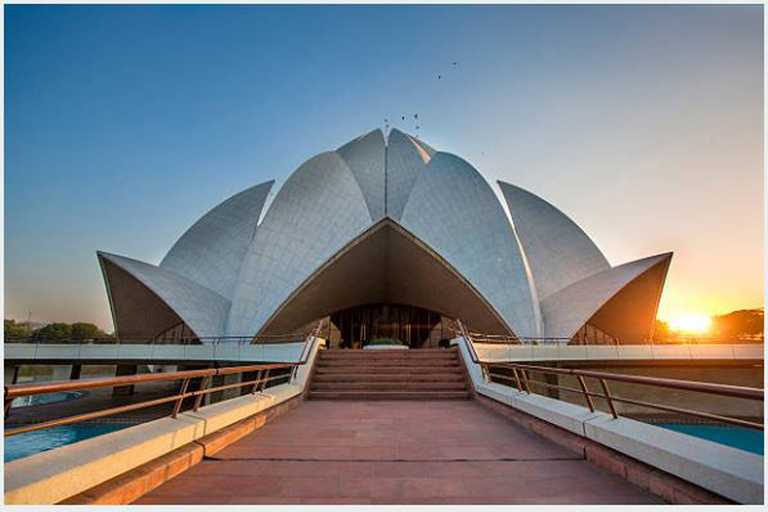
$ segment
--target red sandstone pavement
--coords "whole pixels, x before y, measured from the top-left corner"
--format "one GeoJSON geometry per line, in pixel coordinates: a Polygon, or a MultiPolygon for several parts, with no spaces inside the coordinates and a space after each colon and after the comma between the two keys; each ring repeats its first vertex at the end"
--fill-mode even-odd
{"type": "Polygon", "coordinates": [[[625,504],[662,503],[659,499],[643,490],[499,416],[473,401],[422,402],[418,401],[307,401],[139,499],[135,504],[281,504],[286,503],[347,504],[486,504],[625,504]]]}

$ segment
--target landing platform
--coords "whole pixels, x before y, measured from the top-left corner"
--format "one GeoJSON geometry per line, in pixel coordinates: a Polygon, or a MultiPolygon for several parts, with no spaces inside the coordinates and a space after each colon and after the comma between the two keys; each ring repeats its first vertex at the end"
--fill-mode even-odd
{"type": "Polygon", "coordinates": [[[138,500],[135,504],[448,504],[621,504],[662,503],[657,497],[595,466],[574,454],[506,420],[473,401],[430,402],[383,401],[306,401],[298,407],[207,459],[138,500]]]}

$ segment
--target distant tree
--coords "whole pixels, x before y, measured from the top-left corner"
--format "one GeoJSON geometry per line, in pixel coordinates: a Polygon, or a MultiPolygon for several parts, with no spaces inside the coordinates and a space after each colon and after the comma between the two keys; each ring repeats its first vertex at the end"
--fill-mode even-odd
{"type": "Polygon", "coordinates": [[[33,332],[29,329],[26,325],[19,323],[12,319],[4,319],[4,335],[6,340],[15,338],[17,339],[22,338],[29,338],[33,332]]]}
{"type": "Polygon", "coordinates": [[[723,315],[713,317],[712,328],[712,332],[719,336],[763,335],[764,329],[764,308],[754,309],[739,310],[723,315]]]}
{"type": "Polygon", "coordinates": [[[72,329],[71,325],[64,323],[51,323],[40,328],[34,331],[33,336],[36,338],[52,340],[67,340],[72,338],[72,329]]]}
{"type": "Polygon", "coordinates": [[[99,327],[92,323],[79,322],[71,324],[71,339],[76,340],[83,340],[107,337],[105,333],[99,329],[99,327]]]}
{"type": "Polygon", "coordinates": [[[671,331],[667,322],[657,319],[656,318],[653,337],[656,339],[664,339],[674,337],[673,331],[671,331]]]}

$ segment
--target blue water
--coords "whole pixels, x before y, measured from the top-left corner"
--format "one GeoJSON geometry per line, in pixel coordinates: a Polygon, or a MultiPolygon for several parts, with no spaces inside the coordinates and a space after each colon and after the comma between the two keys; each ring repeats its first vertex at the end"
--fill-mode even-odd
{"type": "Polygon", "coordinates": [[[37,395],[20,397],[15,399],[12,403],[11,407],[14,408],[48,404],[79,398],[84,393],[77,391],[69,391],[67,392],[52,393],[44,395],[37,395]]]}
{"type": "MultiPolygon", "coordinates": [[[[7,462],[65,445],[125,428],[134,424],[128,423],[83,423],[77,424],[60,426],[42,430],[24,433],[9,437],[5,437],[4,444],[4,461],[7,462]]],[[[13,425],[16,427],[21,425],[13,425]]]]}
{"type": "Polygon", "coordinates": [[[755,430],[741,427],[732,426],[707,425],[676,423],[654,423],[654,425],[726,445],[746,451],[762,455],[764,454],[764,436],[762,431],[755,430]]]}

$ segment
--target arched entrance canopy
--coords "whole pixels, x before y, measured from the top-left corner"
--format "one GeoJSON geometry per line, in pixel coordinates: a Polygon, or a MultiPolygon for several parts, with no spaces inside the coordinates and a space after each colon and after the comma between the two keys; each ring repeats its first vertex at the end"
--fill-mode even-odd
{"type": "Polygon", "coordinates": [[[389,303],[409,305],[435,311],[452,318],[460,318],[475,329],[489,333],[512,334],[512,330],[481,294],[449,264],[406,229],[389,219],[384,219],[365,232],[317,270],[293,293],[266,323],[260,334],[288,332],[337,311],[360,305],[379,303],[389,303]]]}

